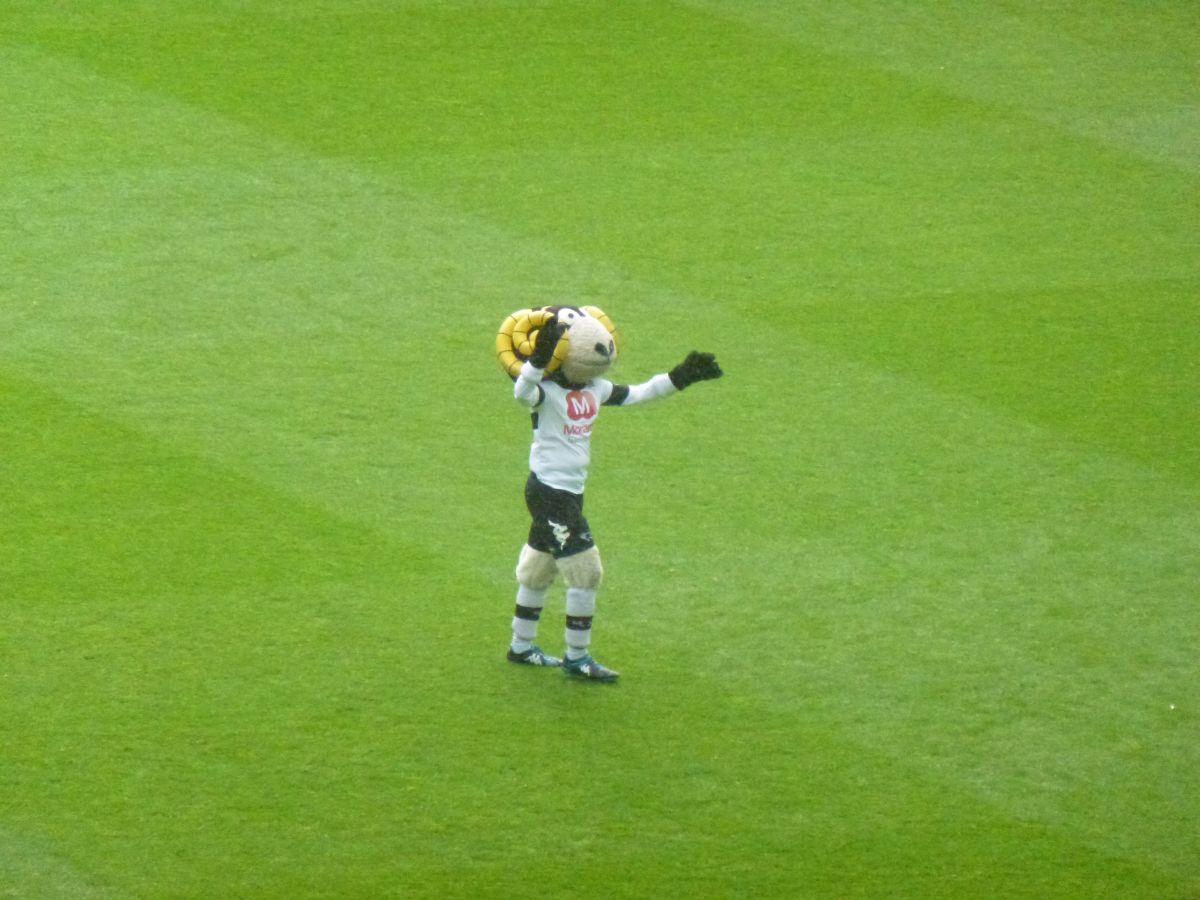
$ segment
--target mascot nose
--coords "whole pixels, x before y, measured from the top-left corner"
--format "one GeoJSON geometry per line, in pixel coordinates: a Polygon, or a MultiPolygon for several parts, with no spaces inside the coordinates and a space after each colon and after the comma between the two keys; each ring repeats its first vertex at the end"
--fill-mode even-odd
{"type": "Polygon", "coordinates": [[[603,356],[610,357],[612,352],[613,347],[611,342],[607,346],[601,342],[597,342],[595,345],[595,350],[603,356]]]}

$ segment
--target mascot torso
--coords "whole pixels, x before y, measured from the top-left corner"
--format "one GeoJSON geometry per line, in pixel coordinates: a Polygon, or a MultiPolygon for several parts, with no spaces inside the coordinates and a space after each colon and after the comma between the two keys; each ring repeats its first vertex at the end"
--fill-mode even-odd
{"type": "Polygon", "coordinates": [[[546,380],[541,383],[544,399],[533,414],[534,434],[530,452],[530,469],[539,473],[539,477],[550,486],[575,493],[583,493],[585,476],[590,460],[590,436],[601,406],[612,393],[613,382],[597,378],[581,385],[566,385],[557,380],[546,380]]]}

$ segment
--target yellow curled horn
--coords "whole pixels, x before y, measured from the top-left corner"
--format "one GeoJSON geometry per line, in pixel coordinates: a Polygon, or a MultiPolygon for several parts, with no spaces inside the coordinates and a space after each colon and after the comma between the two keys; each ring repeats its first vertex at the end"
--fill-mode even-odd
{"type": "Polygon", "coordinates": [[[518,347],[514,341],[514,333],[519,323],[522,327],[522,331],[527,337],[530,309],[523,309],[510,314],[502,323],[496,336],[495,344],[497,358],[501,366],[511,378],[516,378],[525,359],[517,354],[518,347]]]}
{"type": "MultiPolygon", "coordinates": [[[[500,326],[495,341],[496,355],[501,367],[510,378],[516,379],[524,362],[532,355],[538,332],[541,326],[554,315],[559,307],[539,307],[519,310],[509,315],[500,326]]],[[[554,372],[560,368],[569,351],[569,332],[559,340],[552,358],[546,368],[546,372],[554,372]]],[[[610,318],[596,306],[583,306],[583,311],[598,319],[613,336],[614,341],[620,350],[620,337],[610,318]]]]}
{"type": "MultiPolygon", "coordinates": [[[[546,308],[521,309],[509,315],[500,326],[495,342],[497,359],[504,370],[511,378],[516,378],[524,362],[532,355],[539,328],[554,315],[554,310],[546,308]]],[[[556,371],[566,357],[568,343],[564,336],[556,346],[554,355],[547,367],[546,372],[556,371]]]]}

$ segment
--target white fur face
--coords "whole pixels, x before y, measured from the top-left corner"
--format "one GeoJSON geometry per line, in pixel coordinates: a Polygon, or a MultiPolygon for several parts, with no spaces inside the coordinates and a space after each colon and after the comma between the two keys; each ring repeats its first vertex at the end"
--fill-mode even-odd
{"type": "Polygon", "coordinates": [[[568,352],[561,369],[569,382],[584,383],[607,372],[616,361],[617,351],[613,337],[599,320],[586,314],[575,317],[567,332],[568,352]]]}

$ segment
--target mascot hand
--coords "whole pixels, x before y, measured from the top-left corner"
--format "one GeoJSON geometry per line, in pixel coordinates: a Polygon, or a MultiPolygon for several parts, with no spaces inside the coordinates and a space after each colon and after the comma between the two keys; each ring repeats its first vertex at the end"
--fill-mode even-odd
{"type": "Polygon", "coordinates": [[[722,377],[723,372],[717,362],[714,354],[691,351],[685,360],[668,373],[672,383],[678,390],[682,390],[695,382],[722,377]]]}
{"type": "Polygon", "coordinates": [[[535,368],[544,369],[550,363],[559,340],[567,329],[566,325],[559,322],[557,315],[553,315],[539,329],[535,340],[534,349],[528,360],[535,368]]]}

